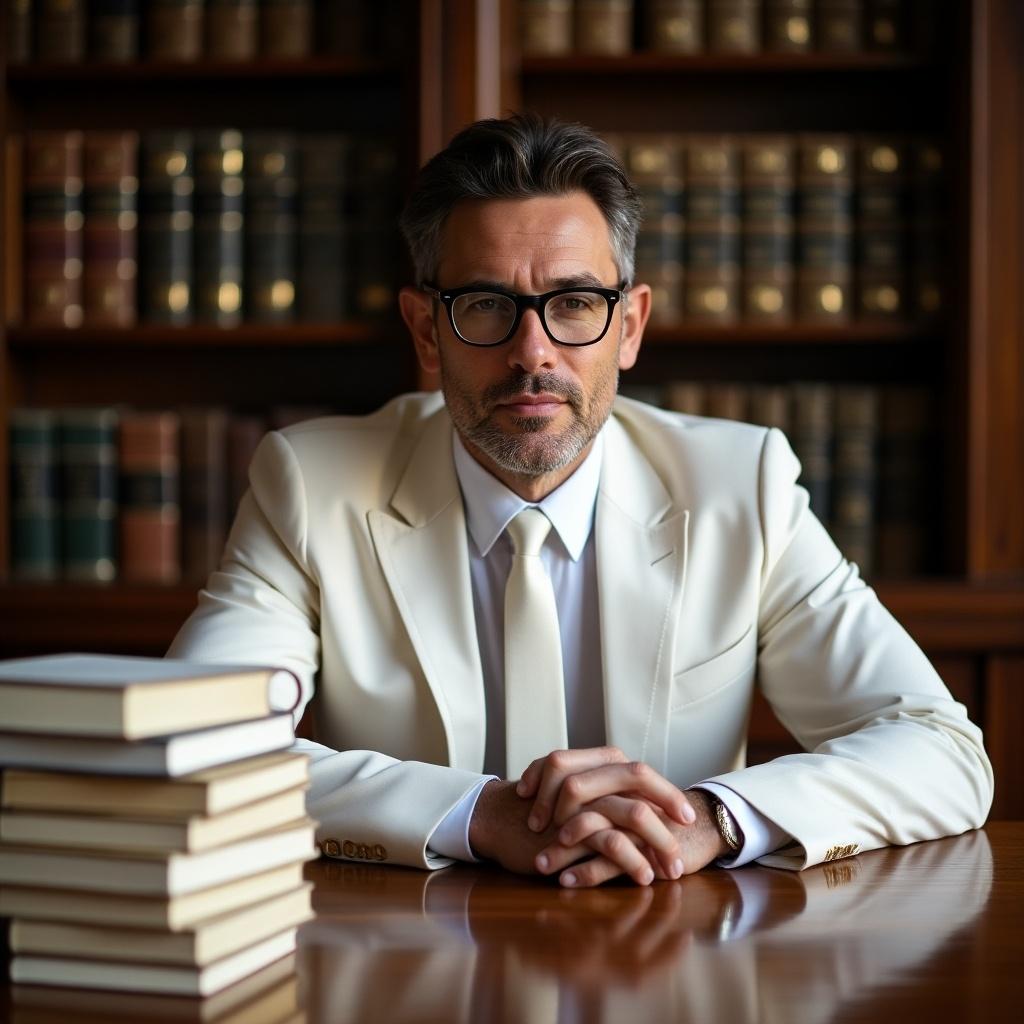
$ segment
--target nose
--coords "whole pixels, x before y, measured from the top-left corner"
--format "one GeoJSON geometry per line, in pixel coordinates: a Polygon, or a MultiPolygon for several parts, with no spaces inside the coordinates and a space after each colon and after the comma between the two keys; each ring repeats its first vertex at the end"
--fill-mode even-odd
{"type": "Polygon", "coordinates": [[[544,369],[552,369],[558,364],[558,350],[545,331],[538,311],[531,309],[525,310],[515,333],[509,341],[507,355],[508,363],[511,368],[532,374],[544,369]]]}

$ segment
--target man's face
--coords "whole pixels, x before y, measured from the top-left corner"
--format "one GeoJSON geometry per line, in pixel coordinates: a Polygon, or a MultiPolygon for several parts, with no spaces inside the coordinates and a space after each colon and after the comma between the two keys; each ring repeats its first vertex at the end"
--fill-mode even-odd
{"type": "MultiPolygon", "coordinates": [[[[525,481],[546,480],[545,492],[558,485],[581,462],[608,415],[617,389],[618,372],[634,363],[641,330],[628,330],[637,313],[624,310],[619,302],[606,335],[595,345],[576,347],[557,345],[547,336],[536,311],[526,310],[514,335],[501,345],[483,348],[468,346],[456,338],[443,308],[437,308],[429,340],[417,337],[419,355],[427,371],[439,370],[442,387],[452,419],[467,448],[483,466],[519,491],[525,481]]],[[[537,294],[570,285],[616,287],[620,284],[604,216],[585,192],[562,196],[515,200],[465,201],[455,206],[445,226],[436,283],[443,288],[488,283],[520,294],[537,294]]],[[[640,296],[641,319],[646,319],[646,296],[640,296]]]]}

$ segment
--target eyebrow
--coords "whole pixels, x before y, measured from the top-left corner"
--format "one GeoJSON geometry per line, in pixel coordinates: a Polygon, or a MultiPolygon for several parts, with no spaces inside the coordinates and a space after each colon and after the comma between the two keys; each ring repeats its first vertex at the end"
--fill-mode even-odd
{"type": "MultiPolygon", "coordinates": [[[[544,292],[557,290],[565,288],[586,287],[607,287],[595,274],[588,272],[583,272],[577,275],[554,279],[549,282],[544,292]]],[[[494,291],[510,293],[514,293],[514,289],[505,283],[489,280],[477,279],[455,286],[459,288],[472,288],[484,291],[494,291]]]]}

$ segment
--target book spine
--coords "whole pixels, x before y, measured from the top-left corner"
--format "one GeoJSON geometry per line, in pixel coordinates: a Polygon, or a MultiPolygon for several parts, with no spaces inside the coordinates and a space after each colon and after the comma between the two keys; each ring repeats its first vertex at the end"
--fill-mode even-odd
{"type": "Polygon", "coordinates": [[[866,37],[868,48],[877,51],[896,52],[908,49],[908,14],[906,0],[867,0],[866,37]]]}
{"type": "Polygon", "coordinates": [[[59,579],[61,566],[59,530],[60,511],[58,481],[58,442],[56,413],[43,409],[13,409],[9,417],[10,525],[10,574],[15,581],[46,582],[59,579]]]}
{"type": "Polygon", "coordinates": [[[195,133],[195,200],[194,223],[195,238],[194,259],[196,321],[226,327],[237,326],[242,321],[245,205],[243,136],[237,130],[205,131],[195,133]]]}
{"type": "Polygon", "coordinates": [[[79,62],[85,59],[87,21],[85,0],[37,0],[36,6],[37,14],[35,40],[36,46],[35,57],[43,61],[68,62],[79,62]]]}
{"type": "Polygon", "coordinates": [[[880,415],[878,389],[863,387],[841,387],[836,393],[836,415],[832,523],[831,532],[836,543],[847,559],[858,564],[862,575],[870,576],[874,569],[873,557],[878,467],[877,451],[880,415]]]}
{"type": "Polygon", "coordinates": [[[194,138],[191,132],[148,132],[143,139],[140,227],[141,311],[148,322],[178,325],[191,324],[194,310],[193,273],[194,138]]]}
{"type": "Polygon", "coordinates": [[[230,520],[236,514],[242,498],[248,489],[248,470],[257,447],[268,429],[266,421],[262,417],[236,414],[230,417],[227,429],[228,489],[228,515],[230,520]]]}
{"type": "Polygon", "coordinates": [[[906,149],[902,143],[894,139],[865,138],[860,141],[858,166],[859,176],[856,198],[857,220],[857,294],[859,316],[865,320],[891,320],[905,317],[907,312],[906,175],[906,149]]]}
{"type": "Polygon", "coordinates": [[[731,383],[714,383],[707,386],[706,390],[703,415],[715,418],[737,421],[746,421],[749,413],[749,388],[743,384],[731,383]]]}
{"type": "Polygon", "coordinates": [[[37,132],[29,135],[26,148],[24,221],[26,278],[25,304],[28,323],[37,326],[79,327],[82,321],[83,217],[82,202],[83,136],[80,131],[66,132],[37,132]]]}
{"type": "Polygon", "coordinates": [[[296,138],[290,133],[255,132],[247,134],[245,143],[246,191],[245,267],[247,319],[260,323],[288,323],[294,319],[295,301],[297,224],[296,211],[297,169],[296,138]]]}
{"type": "Polygon", "coordinates": [[[301,320],[309,322],[337,322],[349,314],[352,268],[349,256],[352,240],[348,205],[351,189],[352,142],[348,137],[337,133],[322,133],[303,136],[299,143],[298,280],[298,312],[301,320]]]}
{"type": "Polygon", "coordinates": [[[146,26],[147,45],[146,50],[149,57],[156,60],[183,61],[196,61],[201,57],[203,48],[204,0],[151,0],[146,6],[147,13],[146,26]]]}
{"type": "Polygon", "coordinates": [[[703,0],[648,0],[646,7],[646,39],[649,47],[653,52],[683,54],[695,54],[702,51],[704,43],[704,9],[703,0]]]}
{"type": "MultiPolygon", "coordinates": [[[[325,0],[315,5],[318,47],[322,52],[336,56],[376,52],[371,37],[369,19],[370,13],[368,0],[347,0],[325,0]]],[[[380,9],[380,0],[373,0],[375,11],[380,9]]]]}
{"type": "Polygon", "coordinates": [[[356,312],[365,317],[377,317],[387,314],[394,308],[396,292],[395,269],[399,264],[400,240],[397,230],[389,226],[396,223],[398,158],[394,145],[388,141],[363,138],[355,147],[356,164],[353,186],[356,215],[353,221],[354,245],[353,249],[355,294],[353,305],[356,312]]]}
{"type": "Polygon", "coordinates": [[[761,0],[707,0],[707,30],[709,51],[720,53],[755,53],[760,51],[762,43],[761,24],[761,0]]]}
{"type": "Polygon", "coordinates": [[[744,319],[754,322],[789,322],[793,317],[794,245],[795,229],[795,163],[793,142],[789,136],[751,136],[743,145],[743,200],[742,215],[743,263],[742,304],[744,319]]]}
{"type": "Polygon", "coordinates": [[[851,138],[844,136],[808,136],[800,138],[797,175],[796,302],[798,319],[809,322],[847,323],[851,314],[852,283],[853,167],[851,138]]]}
{"type": "Polygon", "coordinates": [[[735,139],[729,136],[711,137],[691,136],[686,142],[684,215],[685,225],[684,313],[687,319],[719,323],[735,322],[739,314],[740,264],[740,198],[739,151],[735,139]]]}
{"type": "Polygon", "coordinates": [[[33,55],[33,9],[32,0],[8,0],[7,9],[7,37],[6,50],[7,60],[9,64],[25,63],[31,60],[33,55]]]}
{"type": "Polygon", "coordinates": [[[751,387],[750,393],[749,410],[750,422],[763,426],[778,429],[788,436],[792,428],[792,419],[790,409],[790,392],[787,387],[778,385],[759,384],[751,387]]]}
{"type": "Polygon", "coordinates": [[[652,320],[656,323],[678,323],[683,317],[684,220],[683,212],[684,194],[682,150],[678,136],[666,135],[648,136],[629,136],[624,145],[624,164],[643,201],[644,215],[637,237],[635,263],[635,280],[649,284],[652,290],[652,320]]]}
{"type": "Polygon", "coordinates": [[[946,212],[949,206],[945,191],[944,162],[942,152],[932,140],[916,140],[911,148],[913,152],[911,226],[911,306],[916,316],[926,320],[937,317],[944,310],[946,289],[945,260],[946,246],[945,242],[946,212]]]}
{"type": "Polygon", "coordinates": [[[708,386],[703,383],[688,381],[670,381],[666,390],[665,405],[669,410],[690,415],[700,416],[705,414],[708,386]]]}
{"type": "Polygon", "coordinates": [[[822,523],[829,523],[831,509],[832,451],[834,428],[833,414],[834,396],[832,387],[821,384],[797,384],[792,387],[791,402],[792,424],[791,445],[802,466],[799,482],[808,492],[811,510],[822,523]]]}
{"type": "Polygon", "coordinates": [[[136,132],[106,133],[85,133],[83,182],[84,234],[83,304],[85,323],[91,326],[128,326],[136,322],[138,156],[139,138],[136,132]]]}
{"type": "Polygon", "coordinates": [[[822,51],[839,52],[851,52],[863,49],[863,39],[864,17],[863,0],[818,0],[816,15],[816,26],[817,48],[822,51]]]}
{"type": "MultiPolygon", "coordinates": [[[[314,6],[309,0],[264,0],[261,13],[260,51],[265,56],[273,58],[302,58],[312,53],[314,6]]],[[[361,4],[348,3],[337,6],[351,9],[354,17],[362,16],[361,4]]],[[[358,47],[351,52],[359,53],[358,43],[361,36],[358,31],[353,42],[358,47]]]]}
{"type": "Polygon", "coordinates": [[[207,0],[205,15],[205,57],[216,60],[235,61],[251,60],[256,56],[258,47],[260,11],[256,0],[207,0]]]}
{"type": "Polygon", "coordinates": [[[140,0],[92,0],[90,7],[90,56],[96,60],[112,62],[128,62],[138,59],[140,34],[141,10],[140,0]]]}
{"type": "Polygon", "coordinates": [[[62,503],[62,533],[65,579],[78,582],[110,582],[117,576],[118,476],[117,440],[118,412],[108,408],[63,412],[60,417],[60,456],[62,503]]]}
{"type": "Polygon", "coordinates": [[[611,56],[622,56],[631,52],[633,32],[633,0],[576,0],[575,11],[575,48],[578,53],[611,56]]]}
{"type": "Polygon", "coordinates": [[[227,535],[227,412],[220,409],[186,410],[181,414],[182,430],[182,493],[183,571],[185,579],[202,583],[218,565],[227,535]]]}
{"type": "Polygon", "coordinates": [[[573,48],[573,11],[572,0],[523,0],[520,4],[520,34],[522,51],[525,56],[562,56],[571,53],[573,48]]]}
{"type": "Polygon", "coordinates": [[[812,45],[812,0],[766,0],[765,19],[765,49],[774,52],[808,52],[812,45]]]}
{"type": "Polygon", "coordinates": [[[180,458],[179,454],[180,416],[167,412],[127,412],[122,415],[119,446],[121,511],[120,530],[121,574],[126,582],[171,584],[180,580],[180,458]]]}

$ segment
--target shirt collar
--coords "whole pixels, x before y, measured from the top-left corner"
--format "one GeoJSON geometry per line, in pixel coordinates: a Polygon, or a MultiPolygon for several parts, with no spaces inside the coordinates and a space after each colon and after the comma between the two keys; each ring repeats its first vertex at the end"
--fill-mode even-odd
{"type": "MultiPolygon", "coordinates": [[[[485,557],[512,519],[531,504],[514,493],[476,461],[468,452],[457,432],[453,430],[453,451],[456,472],[465,504],[469,532],[481,556],[485,557]]],[[[580,558],[592,528],[603,454],[603,429],[596,437],[589,453],[572,475],[536,505],[545,513],[573,562],[580,558]]]]}

